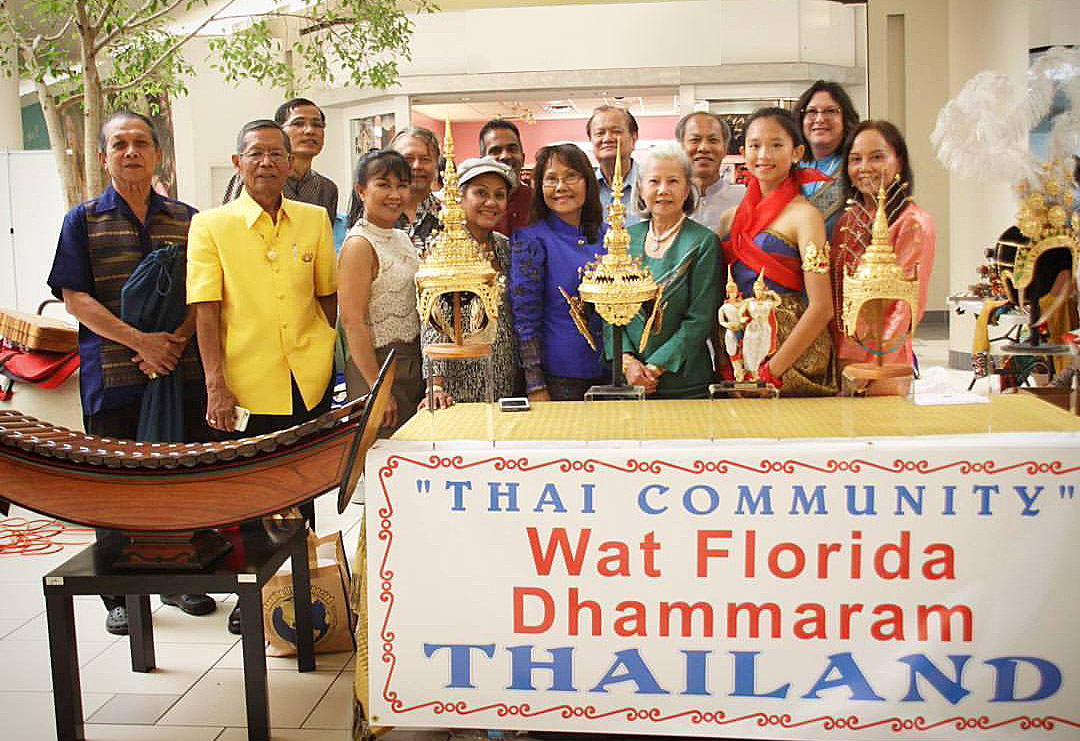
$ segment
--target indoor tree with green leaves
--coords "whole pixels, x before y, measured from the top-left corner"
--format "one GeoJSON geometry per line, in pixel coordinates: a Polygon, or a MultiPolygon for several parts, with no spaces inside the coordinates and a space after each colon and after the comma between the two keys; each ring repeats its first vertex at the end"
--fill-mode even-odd
{"type": "Polygon", "coordinates": [[[311,85],[349,84],[355,86],[384,88],[397,81],[399,59],[410,59],[411,14],[436,10],[431,0],[411,0],[407,11],[394,0],[315,0],[305,3],[264,2],[256,3],[221,0],[0,0],[0,64],[6,72],[34,82],[69,207],[104,190],[105,181],[96,154],[99,129],[109,111],[127,107],[139,108],[186,93],[184,79],[194,71],[182,54],[185,45],[200,35],[209,36],[210,62],[230,82],[248,79],[283,88],[287,97],[311,85]],[[82,127],[64,129],[64,116],[82,110],[82,127]]]}

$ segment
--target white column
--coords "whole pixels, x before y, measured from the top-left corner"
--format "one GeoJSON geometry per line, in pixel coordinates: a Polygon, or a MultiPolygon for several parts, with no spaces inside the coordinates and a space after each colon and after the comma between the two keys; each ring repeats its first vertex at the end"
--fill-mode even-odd
{"type": "MultiPolygon", "coordinates": [[[[1020,92],[1024,90],[1029,48],[1029,0],[948,0],[948,72],[950,93],[955,96],[967,81],[979,72],[991,70],[1008,74],[1020,92]]],[[[948,229],[950,294],[961,292],[977,280],[977,268],[983,261],[983,249],[993,245],[1000,234],[1014,222],[1016,205],[1012,182],[981,182],[950,174],[950,217],[948,229]]],[[[950,358],[962,364],[961,357],[970,353],[973,327],[969,316],[959,317],[954,312],[950,316],[950,358]]]]}

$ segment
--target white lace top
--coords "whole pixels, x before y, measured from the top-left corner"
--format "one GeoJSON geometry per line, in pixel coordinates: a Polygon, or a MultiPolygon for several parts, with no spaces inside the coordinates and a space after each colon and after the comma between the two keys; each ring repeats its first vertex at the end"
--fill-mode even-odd
{"type": "Polygon", "coordinates": [[[395,342],[412,342],[419,336],[419,323],[416,299],[415,275],[418,269],[418,257],[416,249],[405,232],[401,230],[381,228],[361,219],[348,232],[348,237],[361,236],[370,242],[378,259],[377,275],[371,286],[369,305],[373,339],[376,348],[380,348],[395,342]]]}

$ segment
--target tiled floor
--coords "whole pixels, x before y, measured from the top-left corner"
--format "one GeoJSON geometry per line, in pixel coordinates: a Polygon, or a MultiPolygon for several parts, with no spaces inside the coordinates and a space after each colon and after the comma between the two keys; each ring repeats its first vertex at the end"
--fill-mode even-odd
{"type": "MultiPolygon", "coordinates": [[[[75,597],[75,610],[87,740],[190,741],[246,739],[240,640],[226,631],[226,620],[236,596],[218,595],[218,610],[209,616],[191,617],[152,598],[157,669],[147,675],[131,672],[128,641],[104,632],[105,609],[97,597],[75,597]]],[[[77,552],[80,547],[72,546],[49,556],[0,556],[0,667],[0,737],[7,741],[47,741],[55,738],[48,646],[41,582],[42,575],[77,552]]],[[[274,739],[344,741],[350,738],[354,668],[352,653],[318,655],[316,672],[298,674],[294,659],[268,659],[271,718],[274,739]]],[[[318,501],[319,532],[342,529],[350,555],[354,549],[363,506],[353,505],[345,516],[338,516],[331,497],[318,501]]],[[[89,542],[93,534],[80,532],[65,537],[68,542],[89,542]]],[[[37,518],[34,514],[13,507],[9,517],[37,518]]]]}
{"type": "MultiPolygon", "coordinates": [[[[220,594],[217,613],[193,618],[152,598],[158,670],[148,674],[131,673],[127,641],[104,632],[104,610],[99,598],[76,597],[75,606],[87,740],[98,741],[238,741],[246,738],[240,646],[238,638],[225,631],[226,618],[236,597],[220,594]]],[[[0,555],[0,737],[7,741],[47,741],[55,738],[48,647],[40,577],[78,551],[78,547],[68,547],[58,554],[43,556],[0,555]]],[[[351,735],[353,664],[351,654],[319,655],[317,671],[299,675],[291,659],[268,659],[273,738],[279,741],[346,741],[351,735]]],[[[342,529],[348,555],[354,553],[362,505],[354,504],[340,517],[330,496],[317,502],[320,533],[342,529]]],[[[915,343],[922,369],[945,364],[947,344],[931,326],[915,343]]],[[[391,741],[445,740],[447,733],[394,731],[383,737],[391,741]]],[[[34,518],[33,514],[13,508],[10,516],[34,518]]],[[[958,384],[965,384],[969,374],[953,371],[958,384]]],[[[89,542],[91,535],[81,532],[68,539],[89,542]]]]}

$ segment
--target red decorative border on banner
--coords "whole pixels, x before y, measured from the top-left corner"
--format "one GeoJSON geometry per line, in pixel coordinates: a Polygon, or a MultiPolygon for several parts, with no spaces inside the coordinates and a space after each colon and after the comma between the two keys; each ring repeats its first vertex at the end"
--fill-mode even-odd
{"type": "Polygon", "coordinates": [[[829,459],[823,466],[792,459],[764,459],[756,466],[728,459],[696,460],[687,465],[657,459],[643,460],[631,458],[623,465],[591,458],[585,459],[558,458],[535,463],[525,456],[512,458],[494,456],[466,463],[464,456],[431,456],[425,461],[392,454],[378,472],[385,504],[378,512],[381,524],[375,537],[387,543],[379,567],[380,585],[379,600],[387,605],[380,636],[383,642],[381,660],[389,666],[381,697],[399,714],[428,709],[435,715],[447,714],[465,716],[492,711],[499,717],[534,718],[554,713],[563,719],[601,720],[621,715],[625,721],[658,723],[685,718],[695,725],[725,726],[748,721],[762,728],[771,727],[790,729],[819,724],[826,730],[842,729],[859,731],[886,726],[891,732],[928,731],[951,725],[956,731],[983,731],[1014,725],[1020,730],[1054,730],[1057,723],[1080,729],[1080,719],[1070,719],[1052,715],[1042,716],[1019,715],[992,721],[989,717],[956,715],[928,723],[923,716],[904,718],[896,716],[865,721],[855,714],[838,716],[823,715],[794,722],[791,715],[759,712],[730,716],[722,710],[689,709],[675,714],[665,714],[658,708],[625,707],[599,712],[595,706],[560,704],[534,710],[529,703],[514,704],[494,703],[470,708],[464,700],[447,702],[432,700],[408,706],[390,686],[396,665],[394,646],[396,635],[390,628],[390,618],[395,598],[392,590],[394,573],[388,566],[393,534],[391,530],[394,511],[386,483],[402,462],[430,470],[442,469],[467,470],[490,465],[497,471],[515,470],[524,472],[556,467],[561,472],[595,472],[598,468],[627,473],[662,473],[665,468],[691,473],[727,473],[734,469],[757,473],[794,473],[798,467],[825,473],[847,472],[860,473],[864,468],[889,473],[932,473],[952,469],[961,474],[993,475],[1021,469],[1030,474],[1066,475],[1080,470],[1080,465],[1065,467],[1061,461],[1026,461],[999,467],[994,461],[959,461],[931,467],[927,460],[895,459],[891,466],[861,459],[829,459]]]}

